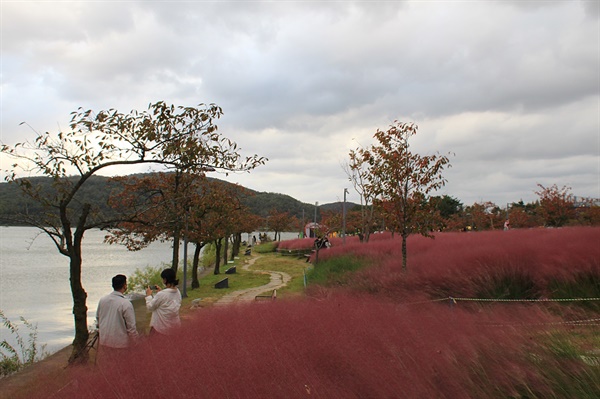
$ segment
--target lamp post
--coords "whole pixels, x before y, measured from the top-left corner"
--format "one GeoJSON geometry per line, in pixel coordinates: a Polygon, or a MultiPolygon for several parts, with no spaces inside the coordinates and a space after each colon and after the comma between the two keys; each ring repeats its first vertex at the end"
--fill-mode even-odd
{"type": "Polygon", "coordinates": [[[188,246],[188,213],[189,209],[186,209],[184,216],[185,221],[184,242],[184,253],[183,276],[183,290],[182,297],[185,298],[187,297],[187,274],[188,246]]]}
{"type": "Polygon", "coordinates": [[[343,245],[345,245],[346,231],[346,195],[348,192],[347,188],[344,188],[344,192],[343,211],[343,226],[342,231],[343,245]]]}

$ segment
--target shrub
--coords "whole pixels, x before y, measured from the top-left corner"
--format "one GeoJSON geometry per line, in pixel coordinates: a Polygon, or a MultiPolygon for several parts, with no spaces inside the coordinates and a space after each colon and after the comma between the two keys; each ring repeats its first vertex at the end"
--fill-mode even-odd
{"type": "Polygon", "coordinates": [[[18,326],[7,318],[4,313],[0,309],[0,319],[2,323],[13,336],[15,339],[18,347],[13,346],[5,339],[0,342],[0,376],[8,375],[18,371],[46,356],[45,345],[38,349],[37,334],[37,326],[33,325],[22,317],[20,317],[21,322],[29,329],[28,340],[24,340],[19,331],[18,326]]]}
{"type": "Polygon", "coordinates": [[[136,269],[127,279],[129,291],[145,291],[145,288],[150,285],[162,285],[162,279],[160,275],[163,270],[169,266],[165,264],[161,266],[155,266],[157,267],[147,266],[142,269],[136,269]]]}
{"type": "Polygon", "coordinates": [[[280,242],[271,241],[273,242],[265,242],[260,244],[253,247],[253,250],[257,253],[271,253],[276,251],[278,247],[279,243],[280,242]]]}
{"type": "Polygon", "coordinates": [[[339,257],[331,258],[325,261],[320,261],[315,267],[311,268],[307,275],[309,283],[328,284],[342,284],[347,279],[347,273],[358,270],[366,266],[366,262],[356,257],[348,256],[341,256],[339,257]]]}
{"type": "Polygon", "coordinates": [[[216,247],[213,241],[210,243],[205,245],[202,250],[201,255],[201,263],[203,267],[208,268],[209,268],[215,265],[216,261],[216,247]]]}

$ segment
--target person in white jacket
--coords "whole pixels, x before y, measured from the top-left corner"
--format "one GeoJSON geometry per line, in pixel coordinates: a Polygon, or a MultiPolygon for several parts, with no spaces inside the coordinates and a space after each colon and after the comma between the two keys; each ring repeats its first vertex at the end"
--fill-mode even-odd
{"type": "Polygon", "coordinates": [[[182,298],[181,294],[177,286],[179,281],[176,278],[176,274],[174,270],[169,268],[162,271],[161,274],[165,288],[161,289],[155,286],[157,293],[153,296],[153,289],[147,286],[145,299],[147,309],[152,312],[150,327],[150,335],[157,334],[168,335],[171,330],[181,324],[179,314],[182,298]]]}

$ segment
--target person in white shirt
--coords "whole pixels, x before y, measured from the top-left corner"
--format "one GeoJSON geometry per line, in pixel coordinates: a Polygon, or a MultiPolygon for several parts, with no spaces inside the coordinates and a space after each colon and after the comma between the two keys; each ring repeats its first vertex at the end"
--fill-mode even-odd
{"type": "Polygon", "coordinates": [[[113,292],[101,298],[98,304],[96,315],[99,335],[99,345],[110,348],[125,348],[138,338],[134,308],[132,302],[123,295],[127,288],[127,280],[126,276],[120,274],[112,277],[112,282],[113,292]]]}
{"type": "Polygon", "coordinates": [[[156,294],[152,297],[152,289],[147,286],[145,299],[147,309],[152,312],[150,327],[150,335],[157,334],[169,335],[170,330],[180,325],[179,309],[180,309],[182,298],[181,294],[177,287],[179,281],[176,278],[176,274],[174,270],[169,268],[161,271],[161,277],[166,288],[161,290],[158,286],[156,294]]]}

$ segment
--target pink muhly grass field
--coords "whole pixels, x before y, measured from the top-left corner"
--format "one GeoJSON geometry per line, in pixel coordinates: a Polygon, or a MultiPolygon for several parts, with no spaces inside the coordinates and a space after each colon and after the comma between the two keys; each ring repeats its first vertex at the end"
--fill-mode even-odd
{"type": "MultiPolygon", "coordinates": [[[[399,305],[373,297],[334,295],[325,300],[285,301],[202,309],[172,338],[145,339],[135,348],[112,361],[104,360],[93,366],[71,370],[74,382],[61,389],[59,397],[96,398],[135,398],[158,397],[197,398],[463,398],[492,398],[499,392],[509,393],[526,385],[544,393],[546,384],[543,378],[531,371],[531,365],[523,353],[524,346],[532,354],[539,350],[529,339],[536,329],[514,326],[515,321],[526,320],[531,323],[553,321],[549,315],[523,308],[503,309],[477,314],[440,304],[399,305]]],[[[38,397],[48,397],[48,390],[41,390],[38,397]]]]}
{"type": "Polygon", "coordinates": [[[587,327],[561,324],[565,313],[541,303],[488,303],[484,306],[471,306],[465,302],[452,303],[447,297],[474,297],[479,294],[494,294],[492,289],[505,283],[507,289],[534,288],[524,293],[542,297],[558,294],[556,280],[565,285],[582,275],[589,276],[592,286],[600,274],[600,228],[564,228],[437,234],[435,240],[417,236],[409,237],[408,274],[401,271],[400,238],[381,233],[365,245],[347,237],[346,246],[338,238],[331,248],[320,251],[318,268],[339,255],[365,259],[369,266],[353,273],[336,287],[309,286],[308,297],[301,300],[284,300],[198,309],[173,337],[146,339],[114,361],[100,360],[96,366],[69,369],[73,383],[58,388],[53,381],[39,381],[42,388],[31,397],[47,397],[60,388],[55,397],[98,398],[145,398],[149,397],[214,398],[458,398],[556,397],[556,388],[567,397],[572,397],[567,389],[580,381],[582,397],[594,397],[594,392],[600,393],[598,370],[585,365],[575,357],[555,356],[548,352],[548,340],[551,334],[569,335],[587,327]]]}
{"type": "Polygon", "coordinates": [[[430,298],[449,297],[476,297],[481,294],[495,297],[490,285],[502,283],[516,285],[508,289],[518,290],[528,288],[523,294],[533,298],[551,298],[556,292],[549,284],[574,282],[580,276],[592,276],[600,284],[600,228],[575,227],[559,229],[539,229],[479,232],[475,233],[437,233],[434,240],[420,236],[410,236],[408,242],[408,273],[402,273],[401,241],[399,237],[384,239],[362,244],[354,242],[336,246],[320,252],[319,262],[338,256],[349,255],[365,260],[372,266],[355,274],[348,286],[361,290],[384,293],[391,297],[404,298],[412,296],[418,297],[427,294],[430,298]],[[524,288],[519,285],[530,285],[524,288]]]}

